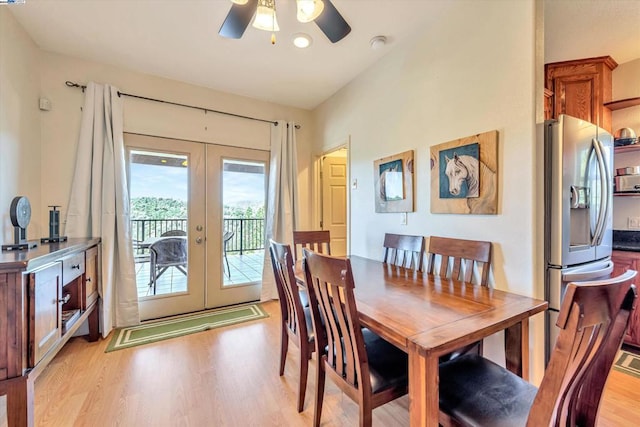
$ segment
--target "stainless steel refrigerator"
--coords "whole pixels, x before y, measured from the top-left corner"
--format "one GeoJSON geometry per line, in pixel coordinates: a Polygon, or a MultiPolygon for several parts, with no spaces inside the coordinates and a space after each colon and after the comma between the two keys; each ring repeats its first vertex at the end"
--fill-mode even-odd
{"type": "Polygon", "coordinates": [[[545,121],[545,254],[546,270],[545,291],[549,309],[546,314],[546,329],[545,358],[547,363],[559,331],[556,322],[566,286],[569,282],[588,281],[610,276],[614,266],[610,259],[612,250],[613,138],[611,134],[591,123],[566,115],[560,115],[558,119],[545,121]]]}

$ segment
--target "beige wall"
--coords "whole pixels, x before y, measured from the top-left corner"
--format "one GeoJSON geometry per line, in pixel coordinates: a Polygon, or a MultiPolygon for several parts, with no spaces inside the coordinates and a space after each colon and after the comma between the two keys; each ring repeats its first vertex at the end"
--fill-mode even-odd
{"type": "Polygon", "coordinates": [[[40,160],[40,115],[38,106],[40,61],[38,48],[5,7],[0,7],[0,231],[0,245],[13,243],[13,228],[10,221],[9,208],[12,200],[16,195],[27,196],[32,206],[32,219],[27,231],[27,238],[40,237],[41,231],[45,229],[39,219],[39,213],[41,209],[40,192],[41,165],[40,160]]]}
{"type": "MultiPolygon", "coordinates": [[[[66,80],[85,84],[89,81],[113,84],[122,92],[271,120],[283,119],[294,120],[303,127],[297,132],[299,161],[302,170],[307,171],[309,166],[312,125],[311,115],[308,111],[286,107],[220,92],[171,80],[48,52],[42,52],[41,93],[52,101],[52,110],[42,114],[42,159],[57,165],[56,173],[51,176],[43,175],[41,184],[43,193],[43,205],[62,204],[62,218],[68,203],[83,101],[84,97],[81,90],[65,87],[66,80]]],[[[137,133],[219,144],[269,150],[270,124],[243,119],[181,107],[124,97],[124,122],[125,132],[137,133]]],[[[303,203],[308,204],[308,177],[303,172],[300,177],[300,192],[303,203]]],[[[302,220],[305,225],[308,217],[304,213],[302,220]]],[[[46,221],[47,211],[41,214],[46,221]]]]}
{"type": "MultiPolygon", "coordinates": [[[[613,92],[612,99],[617,100],[640,97],[640,59],[638,59],[619,65],[613,72],[613,92]]],[[[640,198],[632,197],[614,197],[614,229],[628,229],[628,217],[632,216],[636,217],[640,217],[640,198]]],[[[618,110],[612,112],[612,128],[614,132],[619,129],[625,127],[633,129],[638,137],[640,134],[640,106],[635,106],[629,108],[618,110]]],[[[640,151],[629,153],[615,155],[615,168],[640,165],[640,151]]]]}
{"type": "MultiPolygon", "coordinates": [[[[536,58],[541,58],[540,52],[536,53],[535,5],[533,1],[450,2],[449,16],[444,16],[419,34],[414,43],[391,53],[320,106],[315,112],[317,130],[315,152],[319,153],[350,136],[350,177],[358,180],[358,188],[351,190],[351,217],[359,220],[351,222],[351,253],[379,259],[384,232],[444,236],[493,241],[494,245],[493,274],[496,288],[543,298],[543,278],[539,268],[538,217],[543,214],[542,205],[537,203],[538,165],[539,150],[536,143],[536,58]],[[430,146],[494,129],[499,131],[499,215],[447,215],[430,213],[430,146]],[[374,212],[373,160],[412,149],[416,151],[416,211],[408,214],[408,225],[400,225],[401,214],[378,214],[374,212]]],[[[543,352],[543,316],[538,316],[532,327],[534,377],[541,378],[543,352]]],[[[500,340],[493,336],[489,351],[499,355],[500,340]]]]}

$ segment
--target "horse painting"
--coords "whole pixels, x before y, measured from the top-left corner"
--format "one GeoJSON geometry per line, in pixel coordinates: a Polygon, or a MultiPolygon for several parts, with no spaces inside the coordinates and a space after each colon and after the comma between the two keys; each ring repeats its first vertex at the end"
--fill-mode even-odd
{"type": "Polygon", "coordinates": [[[480,190],[479,179],[479,162],[477,158],[469,155],[458,155],[455,151],[452,158],[445,156],[446,167],[445,172],[449,182],[449,193],[455,197],[466,197],[468,198],[479,197],[480,190]],[[466,195],[462,195],[463,183],[466,183],[466,195]]]}

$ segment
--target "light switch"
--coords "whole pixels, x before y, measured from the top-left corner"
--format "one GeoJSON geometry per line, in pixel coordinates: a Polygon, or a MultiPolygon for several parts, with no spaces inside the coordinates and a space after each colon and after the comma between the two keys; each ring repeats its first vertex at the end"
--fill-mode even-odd
{"type": "Polygon", "coordinates": [[[356,180],[355,177],[352,181],[352,182],[351,186],[352,190],[356,190],[358,186],[357,178],[356,180]]]}
{"type": "Polygon", "coordinates": [[[401,219],[400,224],[403,225],[407,225],[407,214],[408,213],[405,212],[401,213],[401,219]]]}
{"type": "Polygon", "coordinates": [[[631,229],[640,229],[640,217],[628,217],[628,228],[631,229]]]}

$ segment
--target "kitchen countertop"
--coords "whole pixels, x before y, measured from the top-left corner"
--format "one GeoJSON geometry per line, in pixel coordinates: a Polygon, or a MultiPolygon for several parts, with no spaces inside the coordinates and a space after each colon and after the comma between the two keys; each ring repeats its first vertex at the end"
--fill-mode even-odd
{"type": "Polygon", "coordinates": [[[636,251],[640,252],[640,231],[624,230],[613,230],[613,250],[636,251]]]}

